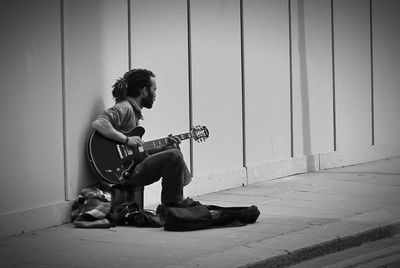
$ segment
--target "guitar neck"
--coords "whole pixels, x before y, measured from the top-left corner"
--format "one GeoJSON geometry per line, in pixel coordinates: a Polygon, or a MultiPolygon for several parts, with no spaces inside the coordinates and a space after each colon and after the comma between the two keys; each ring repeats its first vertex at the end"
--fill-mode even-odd
{"type": "MultiPolygon", "coordinates": [[[[145,151],[150,150],[170,143],[170,141],[168,137],[166,137],[164,138],[158,139],[150,141],[144,142],[141,149],[138,150],[143,151],[141,150],[145,151]]],[[[182,134],[172,136],[181,140],[183,140],[192,138],[192,134],[190,132],[182,134]]]]}

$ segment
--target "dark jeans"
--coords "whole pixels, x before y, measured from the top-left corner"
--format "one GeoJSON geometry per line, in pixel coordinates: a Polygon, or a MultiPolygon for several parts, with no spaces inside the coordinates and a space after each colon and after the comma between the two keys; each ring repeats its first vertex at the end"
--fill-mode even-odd
{"type": "Polygon", "coordinates": [[[183,199],[183,187],[191,181],[191,175],[187,167],[180,150],[176,149],[170,149],[152,155],[148,157],[135,167],[134,171],[128,179],[126,185],[129,186],[144,186],[149,185],[161,179],[162,179],[161,203],[165,205],[173,204],[183,199]]]}

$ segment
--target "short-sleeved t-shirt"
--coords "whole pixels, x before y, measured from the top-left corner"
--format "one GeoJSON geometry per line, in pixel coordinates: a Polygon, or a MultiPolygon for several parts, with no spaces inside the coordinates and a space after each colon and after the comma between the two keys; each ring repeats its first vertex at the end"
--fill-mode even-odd
{"type": "Polygon", "coordinates": [[[135,127],[139,125],[139,120],[143,118],[140,107],[136,103],[132,98],[129,97],[126,99],[118,102],[113,106],[104,111],[105,112],[100,113],[97,119],[109,121],[115,129],[125,134],[130,133],[135,127]]]}

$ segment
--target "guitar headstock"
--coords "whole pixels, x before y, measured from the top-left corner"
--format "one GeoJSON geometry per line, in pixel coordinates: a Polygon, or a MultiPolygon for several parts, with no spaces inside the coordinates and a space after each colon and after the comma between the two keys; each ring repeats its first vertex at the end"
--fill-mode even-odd
{"type": "Polygon", "coordinates": [[[209,132],[207,128],[208,127],[197,125],[193,127],[191,131],[192,136],[195,141],[201,142],[205,140],[209,137],[209,132]]]}

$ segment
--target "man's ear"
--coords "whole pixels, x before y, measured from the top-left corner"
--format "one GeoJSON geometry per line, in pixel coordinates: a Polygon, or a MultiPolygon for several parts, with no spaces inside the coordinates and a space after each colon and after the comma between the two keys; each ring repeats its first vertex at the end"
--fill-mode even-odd
{"type": "Polygon", "coordinates": [[[147,97],[147,96],[149,93],[148,92],[148,88],[147,87],[143,87],[141,90],[142,94],[142,96],[147,97]]]}

